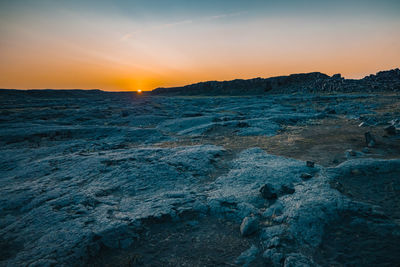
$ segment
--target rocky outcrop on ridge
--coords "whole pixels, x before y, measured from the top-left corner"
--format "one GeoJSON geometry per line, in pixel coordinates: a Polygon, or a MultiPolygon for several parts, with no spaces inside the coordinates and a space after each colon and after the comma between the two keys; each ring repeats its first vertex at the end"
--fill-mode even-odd
{"type": "Polygon", "coordinates": [[[303,74],[294,74],[287,76],[283,76],[267,78],[257,78],[245,80],[239,79],[228,81],[210,81],[193,84],[180,87],[162,88],[158,88],[152,91],[152,95],[257,95],[269,93],[308,93],[325,92],[329,93],[334,92],[359,92],[400,91],[400,69],[397,68],[392,70],[379,72],[374,75],[372,74],[362,79],[357,80],[353,79],[345,79],[339,73],[331,76],[318,72],[307,73],[303,74]]]}

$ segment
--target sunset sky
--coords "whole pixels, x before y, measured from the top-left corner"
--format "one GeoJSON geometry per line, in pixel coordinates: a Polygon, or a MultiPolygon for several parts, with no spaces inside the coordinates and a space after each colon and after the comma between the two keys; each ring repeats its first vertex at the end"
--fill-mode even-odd
{"type": "Polygon", "coordinates": [[[116,1],[40,0],[0,1],[0,88],[80,88],[84,89],[95,88],[121,91],[142,89],[149,90],[159,87],[175,86],[208,80],[227,80],[239,78],[267,77],[295,73],[318,71],[330,74],[341,73],[347,78],[359,78],[377,71],[400,67],[400,0],[360,1],[338,1],[290,0],[284,1],[204,0],[200,1],[184,0],[122,0],[116,1]]]}

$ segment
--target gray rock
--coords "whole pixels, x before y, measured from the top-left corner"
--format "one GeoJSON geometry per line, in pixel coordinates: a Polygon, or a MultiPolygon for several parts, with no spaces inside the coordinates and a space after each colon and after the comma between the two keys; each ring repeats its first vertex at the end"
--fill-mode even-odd
{"type": "Polygon", "coordinates": [[[278,197],[278,193],[277,190],[275,190],[271,184],[266,184],[262,186],[259,191],[260,191],[261,195],[264,199],[271,200],[273,200],[277,198],[278,197]]]}
{"type": "Polygon", "coordinates": [[[302,173],[301,176],[301,178],[307,180],[313,177],[313,175],[308,173],[302,173]]]}
{"type": "Polygon", "coordinates": [[[356,151],[352,149],[349,149],[345,151],[345,155],[347,159],[352,159],[350,158],[357,157],[359,155],[356,151]]]}
{"type": "Polygon", "coordinates": [[[292,184],[284,184],[284,186],[283,184],[279,190],[279,196],[282,196],[288,194],[293,194],[295,192],[294,185],[292,184]]]}
{"type": "Polygon", "coordinates": [[[363,135],[365,136],[366,145],[369,147],[374,147],[376,143],[375,137],[369,132],[367,132],[363,135]]]}
{"type": "Polygon", "coordinates": [[[240,232],[242,236],[248,236],[254,233],[258,230],[259,221],[257,217],[253,216],[251,217],[245,217],[242,222],[240,226],[240,232]]]}
{"type": "Polygon", "coordinates": [[[371,149],[368,147],[364,147],[362,150],[362,152],[367,154],[370,153],[371,153],[371,149]]]}
{"type": "Polygon", "coordinates": [[[235,263],[242,266],[250,266],[251,264],[256,258],[259,252],[259,249],[254,245],[251,246],[251,247],[242,253],[241,254],[236,260],[235,263]]]}
{"type": "Polygon", "coordinates": [[[277,236],[276,236],[272,238],[263,242],[264,248],[269,248],[267,249],[273,248],[279,246],[280,242],[280,238],[277,236]]]}

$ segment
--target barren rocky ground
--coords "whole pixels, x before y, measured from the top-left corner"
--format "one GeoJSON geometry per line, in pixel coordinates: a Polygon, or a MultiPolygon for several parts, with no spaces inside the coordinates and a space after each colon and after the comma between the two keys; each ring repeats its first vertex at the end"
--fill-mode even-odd
{"type": "Polygon", "coordinates": [[[398,266],[400,262],[400,95],[392,93],[286,94],[233,97],[228,96],[212,97],[169,97],[116,93],[69,91],[24,93],[0,91],[0,266],[326,266],[398,266]]]}

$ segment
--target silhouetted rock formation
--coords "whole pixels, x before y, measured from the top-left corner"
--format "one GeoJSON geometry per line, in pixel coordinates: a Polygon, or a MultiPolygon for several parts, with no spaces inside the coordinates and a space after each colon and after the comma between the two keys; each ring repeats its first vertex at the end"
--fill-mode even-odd
{"type": "Polygon", "coordinates": [[[318,72],[299,74],[294,74],[287,76],[283,76],[268,78],[257,78],[245,80],[239,79],[228,81],[214,81],[202,82],[190,85],[180,87],[160,88],[153,90],[151,94],[156,95],[256,95],[268,93],[295,93],[338,92],[361,92],[384,91],[400,91],[400,69],[394,69],[392,70],[379,72],[375,75],[370,75],[358,80],[352,79],[344,79],[339,73],[331,76],[318,72]]]}

